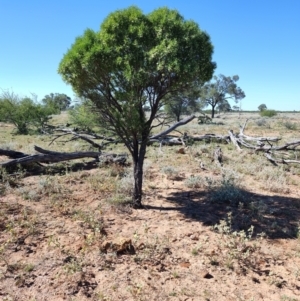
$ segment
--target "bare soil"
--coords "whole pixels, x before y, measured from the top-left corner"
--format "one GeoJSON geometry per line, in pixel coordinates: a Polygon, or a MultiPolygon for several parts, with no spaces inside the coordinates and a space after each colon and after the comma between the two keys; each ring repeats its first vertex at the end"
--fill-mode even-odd
{"type": "MultiPolygon", "coordinates": [[[[164,149],[162,154],[155,146],[147,152],[148,168],[145,176],[143,209],[135,210],[126,204],[123,194],[118,189],[118,183],[129,167],[110,166],[100,167],[89,164],[77,165],[72,172],[72,163],[45,175],[24,174],[20,171],[13,176],[7,176],[5,191],[0,196],[0,300],[139,300],[254,300],[287,301],[300,300],[300,242],[299,237],[300,197],[298,168],[289,170],[289,181],[278,191],[267,191],[255,177],[255,171],[244,173],[240,190],[243,200],[239,204],[212,202],[209,188],[204,185],[192,188],[187,187],[185,179],[198,176],[204,178],[221,179],[221,169],[213,162],[208,166],[210,154],[203,153],[206,169],[200,168],[194,152],[177,153],[178,147],[164,149]],[[162,172],[162,163],[178,168],[178,174],[171,176],[162,172]]],[[[258,159],[246,150],[237,155],[222,145],[226,168],[243,163],[250,167],[258,159]]],[[[271,164],[266,163],[267,168],[272,168],[271,164]]],[[[3,156],[0,161],[8,160],[3,156]]]]}

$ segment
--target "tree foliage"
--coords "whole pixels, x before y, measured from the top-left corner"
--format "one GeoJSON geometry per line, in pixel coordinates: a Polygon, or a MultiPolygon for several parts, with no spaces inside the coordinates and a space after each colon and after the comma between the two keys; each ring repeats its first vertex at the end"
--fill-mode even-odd
{"type": "Polygon", "coordinates": [[[207,83],[201,88],[200,93],[200,98],[203,103],[207,106],[211,106],[212,110],[211,117],[214,118],[216,106],[225,102],[225,100],[233,99],[236,103],[245,97],[245,93],[238,87],[236,83],[240,78],[236,75],[232,77],[222,75],[212,77],[215,81],[207,83]]]}
{"type": "Polygon", "coordinates": [[[59,113],[64,110],[68,109],[71,103],[71,98],[65,94],[59,93],[50,93],[50,94],[45,96],[42,100],[42,101],[47,107],[51,107],[58,113],[59,113]]]}
{"type": "Polygon", "coordinates": [[[138,7],[133,6],[126,9],[113,12],[103,22],[98,33],[88,28],[75,42],[63,57],[58,70],[65,82],[69,83],[78,96],[90,100],[94,105],[99,117],[104,122],[114,131],[125,144],[132,156],[134,168],[134,187],[133,200],[136,205],[141,207],[143,171],[143,165],[148,138],[153,127],[152,125],[157,113],[166,103],[164,99],[167,94],[186,88],[191,83],[202,83],[211,79],[215,66],[212,60],[213,47],[207,34],[199,29],[199,25],[192,21],[187,21],[175,10],[171,10],[165,7],[157,9],[146,15],[138,7]],[[145,107],[150,107],[150,111],[146,116],[145,107]]]}
{"type": "Polygon", "coordinates": [[[180,121],[180,117],[183,115],[189,114],[197,112],[203,107],[199,101],[198,94],[198,90],[194,87],[189,89],[172,94],[167,95],[165,99],[166,103],[164,109],[166,113],[177,121],[180,121]]]}
{"type": "Polygon", "coordinates": [[[91,102],[87,100],[80,100],[79,102],[75,104],[75,106],[68,111],[70,119],[71,124],[76,126],[83,130],[89,131],[93,131],[92,130],[94,127],[99,126],[99,117],[98,117],[96,112],[93,110],[93,106],[91,102]]]}
{"type": "Polygon", "coordinates": [[[260,112],[267,109],[267,106],[264,104],[262,104],[258,106],[258,109],[260,112]]]}
{"type": "Polygon", "coordinates": [[[232,110],[231,106],[228,101],[229,100],[225,99],[224,100],[218,103],[217,108],[219,112],[228,112],[232,110]]]}
{"type": "Polygon", "coordinates": [[[51,107],[47,106],[37,103],[32,99],[28,97],[21,98],[17,95],[12,92],[7,92],[2,93],[0,97],[0,121],[12,123],[15,125],[19,134],[28,134],[29,128],[33,126],[36,127],[44,127],[46,123],[50,120],[51,116],[56,111],[51,107]]]}

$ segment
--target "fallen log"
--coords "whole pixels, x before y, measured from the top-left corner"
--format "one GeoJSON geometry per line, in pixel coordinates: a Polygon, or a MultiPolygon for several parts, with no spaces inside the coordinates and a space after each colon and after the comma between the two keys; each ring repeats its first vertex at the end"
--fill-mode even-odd
{"type": "MultiPolygon", "coordinates": [[[[124,164],[127,159],[127,155],[108,154],[104,154],[100,152],[73,152],[69,153],[65,152],[58,152],[54,151],[46,150],[35,145],[35,150],[39,152],[39,154],[29,155],[21,153],[19,154],[26,155],[6,162],[0,163],[0,167],[8,167],[18,165],[18,164],[23,165],[27,165],[33,163],[54,163],[71,160],[85,158],[94,158],[98,161],[101,161],[105,163],[112,163],[110,162],[120,163],[124,164]]],[[[13,154],[13,150],[12,153],[2,152],[3,150],[0,149],[0,153],[13,154]]]]}
{"type": "Polygon", "coordinates": [[[8,150],[0,149],[0,155],[2,156],[6,156],[13,159],[16,159],[28,156],[28,154],[24,154],[26,153],[10,150],[8,150]]]}
{"type": "Polygon", "coordinates": [[[241,149],[237,141],[237,139],[234,134],[232,130],[230,130],[228,131],[231,142],[235,145],[238,150],[240,151],[241,149]]]}
{"type": "Polygon", "coordinates": [[[243,126],[240,126],[240,133],[238,135],[239,138],[251,141],[258,141],[265,142],[269,141],[276,142],[282,139],[278,137],[253,137],[245,135],[244,132],[246,126],[248,121],[248,119],[247,118],[243,126]]]}
{"type": "Polygon", "coordinates": [[[195,141],[199,141],[212,139],[224,141],[228,143],[230,141],[230,137],[229,135],[225,135],[209,134],[203,134],[205,135],[193,136],[189,136],[189,138],[193,139],[195,141]]]}
{"type": "Polygon", "coordinates": [[[180,121],[174,124],[167,129],[161,132],[150,137],[150,141],[152,139],[157,139],[161,137],[165,136],[169,133],[173,131],[178,127],[186,124],[193,120],[193,119],[197,117],[195,115],[191,115],[180,121]]]}
{"type": "Polygon", "coordinates": [[[12,166],[20,164],[21,165],[25,165],[31,163],[56,163],[58,162],[71,160],[84,158],[88,157],[97,158],[102,153],[94,152],[75,152],[71,153],[59,153],[55,155],[51,154],[39,154],[31,155],[6,162],[2,163],[0,163],[0,166],[5,167],[12,166]]]}
{"type": "Polygon", "coordinates": [[[265,153],[264,156],[275,165],[282,164],[286,164],[293,163],[300,164],[300,161],[298,160],[282,159],[284,158],[279,159],[273,158],[270,153],[265,153]]]}

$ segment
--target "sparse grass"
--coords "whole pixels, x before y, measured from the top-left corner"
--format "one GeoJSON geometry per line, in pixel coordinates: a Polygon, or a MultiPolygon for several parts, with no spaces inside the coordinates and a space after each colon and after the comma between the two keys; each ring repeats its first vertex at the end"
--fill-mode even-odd
{"type": "Polygon", "coordinates": [[[262,118],[258,119],[255,121],[256,125],[260,127],[265,126],[269,125],[268,124],[267,120],[265,118],[262,118]]]}
{"type": "Polygon", "coordinates": [[[218,181],[211,178],[206,178],[207,182],[210,202],[214,203],[229,204],[233,206],[238,206],[239,203],[243,203],[247,201],[247,198],[245,193],[238,181],[238,175],[234,173],[231,173],[227,171],[223,170],[221,177],[218,181]]]}
{"type": "Polygon", "coordinates": [[[204,186],[205,184],[205,180],[200,176],[190,176],[189,178],[184,181],[185,185],[189,188],[200,188],[204,186]]]}
{"type": "MultiPolygon", "coordinates": [[[[292,277],[299,281],[299,244],[295,241],[299,235],[296,218],[299,207],[296,195],[300,190],[299,178],[300,172],[299,165],[274,166],[260,153],[256,154],[246,149],[238,153],[232,144],[220,144],[225,158],[222,168],[210,161],[217,142],[203,141],[192,144],[185,155],[176,154],[177,147],[163,146],[162,151],[156,146],[149,146],[144,168],[144,194],[147,204],[145,210],[134,210],[125,204],[131,201],[132,185],[132,166],[102,165],[92,170],[72,172],[72,164],[54,164],[48,174],[40,176],[27,176],[21,169],[13,175],[2,169],[0,179],[0,288],[6,295],[2,298],[9,298],[10,290],[16,292],[37,291],[35,275],[43,275],[49,296],[40,298],[54,298],[53,294],[63,294],[71,300],[113,300],[117,299],[152,300],[171,300],[185,296],[207,300],[219,297],[220,292],[232,278],[233,272],[238,276],[239,282],[247,291],[254,288],[250,275],[254,272],[263,286],[255,285],[255,289],[264,295],[260,287],[271,286],[276,300],[297,301],[284,281],[290,285],[292,277]],[[103,253],[98,250],[104,241],[124,236],[130,238],[135,249],[135,254],[118,255],[114,252],[103,253]],[[84,280],[85,273],[97,279],[98,286],[94,292],[90,291],[85,296],[85,290],[93,280],[84,280]],[[214,279],[202,281],[199,269],[207,270],[214,279]],[[222,278],[224,286],[212,285],[206,291],[205,284],[222,278]],[[177,195],[181,206],[169,201],[169,195],[177,195]],[[285,207],[289,198],[296,200],[289,208],[285,207]],[[8,281],[14,280],[15,286],[2,287],[8,281]],[[185,196],[190,189],[195,189],[188,200],[185,196]],[[258,234],[266,230],[268,241],[258,234]],[[184,261],[191,263],[188,267],[179,265],[184,261]],[[205,169],[200,169],[199,161],[205,164],[205,169]],[[292,264],[295,268],[291,269],[292,276],[287,271],[292,264]],[[186,181],[173,181],[179,177],[186,181]],[[164,191],[164,184],[171,188],[164,191]],[[207,226],[214,224],[214,230],[207,226]]],[[[284,124],[282,114],[272,119],[260,118],[258,113],[253,113],[254,122],[248,124],[244,134],[251,136],[283,136],[284,140],[278,144],[297,139],[297,132],[284,124]]],[[[228,129],[237,130],[249,115],[245,114],[238,120],[236,114],[222,115],[223,126],[213,124],[199,126],[196,121],[181,128],[192,135],[207,133],[227,134],[228,129]]],[[[7,148],[32,153],[34,144],[47,148],[47,136],[11,136],[8,132],[0,136],[0,142],[7,148]]],[[[67,144],[53,143],[50,150],[84,150],[87,146],[78,141],[67,144]]],[[[297,114],[289,122],[298,125],[297,114]]],[[[299,160],[299,151],[295,150],[293,159],[299,160]]],[[[124,152],[123,145],[116,145],[117,151],[124,152]]],[[[34,298],[26,295],[22,300],[29,300],[34,298]]],[[[241,301],[252,297],[240,296],[241,301]]]]}
{"type": "Polygon", "coordinates": [[[283,301],[297,301],[300,300],[292,297],[286,296],[288,295],[284,295],[280,297],[280,300],[283,301]]]}
{"type": "Polygon", "coordinates": [[[164,173],[167,177],[169,179],[176,179],[178,177],[179,173],[177,169],[172,166],[166,166],[161,169],[162,173],[164,173]]]}
{"type": "Polygon", "coordinates": [[[296,129],[297,131],[298,126],[297,128],[297,124],[289,121],[285,121],[284,123],[283,121],[283,125],[286,129],[295,131],[296,129]]]}

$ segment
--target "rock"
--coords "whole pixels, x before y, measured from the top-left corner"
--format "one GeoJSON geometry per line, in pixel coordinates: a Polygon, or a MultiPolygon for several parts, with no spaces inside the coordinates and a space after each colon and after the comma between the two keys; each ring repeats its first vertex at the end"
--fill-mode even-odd
{"type": "Polygon", "coordinates": [[[200,272],[200,276],[203,278],[208,279],[210,279],[214,277],[206,270],[201,270],[200,272]]]}
{"type": "Polygon", "coordinates": [[[189,268],[191,264],[188,262],[181,262],[180,265],[182,267],[189,268]]]}

